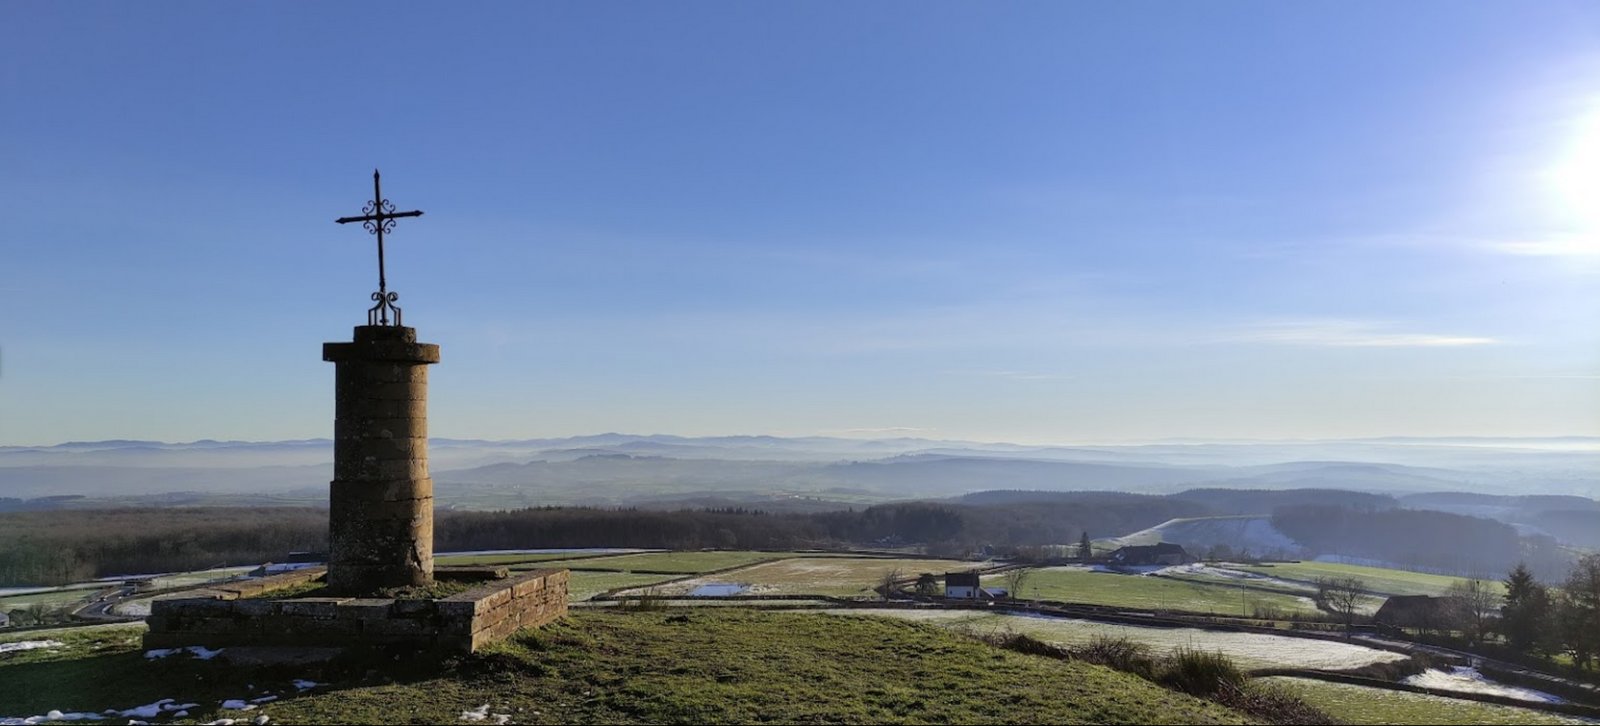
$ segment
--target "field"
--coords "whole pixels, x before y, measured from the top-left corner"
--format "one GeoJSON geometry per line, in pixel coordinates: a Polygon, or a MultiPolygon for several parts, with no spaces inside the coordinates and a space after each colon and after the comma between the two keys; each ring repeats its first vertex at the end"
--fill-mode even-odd
{"type": "Polygon", "coordinates": [[[1260,681],[1280,686],[1298,695],[1310,704],[1343,721],[1353,724],[1580,724],[1588,721],[1535,710],[1419,694],[1297,678],[1271,677],[1260,681]]]}
{"type": "MultiPolygon", "coordinates": [[[[1019,596],[1025,598],[1157,610],[1176,610],[1248,617],[1258,608],[1272,608],[1286,613],[1315,614],[1320,613],[1308,598],[1284,593],[1271,593],[1247,590],[1229,584],[1189,581],[1154,576],[1093,571],[1087,568],[1068,566],[1031,570],[1019,596]]],[[[985,586],[1003,587],[1003,576],[984,577],[985,586]]]]}
{"type": "Polygon", "coordinates": [[[570,573],[568,585],[568,603],[580,601],[614,588],[637,587],[649,585],[673,578],[673,575],[664,575],[575,571],[570,573]]]}
{"type": "MultiPolygon", "coordinates": [[[[1306,561],[1306,562],[1236,567],[1240,569],[1273,577],[1310,582],[1320,577],[1354,577],[1363,580],[1368,590],[1386,595],[1441,595],[1453,584],[1468,581],[1464,578],[1358,565],[1306,561]]],[[[1496,596],[1503,592],[1503,585],[1497,580],[1487,580],[1496,596]]]]}
{"type": "Polygon", "coordinates": [[[459,723],[477,712],[484,723],[966,723],[1244,723],[1244,716],[1105,668],[1004,651],[930,626],[896,620],[717,608],[629,613],[582,611],[538,631],[528,631],[477,656],[440,663],[419,659],[350,664],[319,674],[307,666],[273,670],[231,669],[183,655],[148,661],[138,649],[139,625],[33,633],[28,637],[58,639],[62,646],[0,655],[0,720],[142,707],[159,712],[161,699],[175,699],[195,722],[267,716],[270,723],[459,723]],[[263,700],[250,712],[221,708],[229,700],[263,700]]]}
{"type": "Polygon", "coordinates": [[[441,566],[508,565],[535,563],[589,557],[617,552],[628,552],[632,550],[595,549],[578,551],[542,552],[488,552],[436,555],[435,564],[441,566]]]}
{"type": "Polygon", "coordinates": [[[568,559],[541,566],[570,567],[591,567],[629,571],[665,572],[679,574],[692,574],[747,565],[766,560],[809,556],[797,553],[744,551],[688,551],[647,553],[597,558],[568,559]]]}
{"type": "Polygon", "coordinates": [[[738,583],[748,586],[747,594],[778,595],[826,595],[850,597],[870,597],[876,594],[873,589],[889,571],[898,570],[907,577],[923,572],[961,571],[977,567],[983,563],[945,560],[857,558],[805,556],[779,560],[711,576],[672,583],[661,588],[660,593],[667,595],[678,595],[686,593],[701,585],[714,582],[738,583]]]}
{"type": "Polygon", "coordinates": [[[941,610],[840,610],[831,612],[869,617],[886,617],[926,622],[961,631],[978,633],[1007,632],[1021,633],[1049,642],[1067,645],[1083,645],[1098,637],[1127,638],[1147,645],[1158,655],[1182,647],[1221,652],[1233,658],[1245,669],[1280,668],[1349,669],[1376,663],[1405,659],[1399,654],[1346,643],[1250,633],[1223,632],[1189,628],[1156,628],[1120,625],[1082,620],[941,610]]]}
{"type": "Polygon", "coordinates": [[[34,593],[0,597],[0,612],[8,612],[14,609],[23,608],[40,602],[49,607],[73,605],[82,605],[104,588],[74,588],[72,589],[57,589],[34,593]]]}
{"type": "MultiPolygon", "coordinates": [[[[1179,580],[1219,586],[1237,588],[1242,584],[1298,597],[1311,597],[1316,591],[1314,584],[1293,580],[1287,580],[1244,569],[1235,565],[1214,565],[1192,564],[1184,566],[1167,568],[1161,572],[1161,576],[1179,580]]],[[[1361,596],[1357,603],[1357,611],[1366,614],[1374,613],[1385,602],[1383,597],[1361,596]]]]}

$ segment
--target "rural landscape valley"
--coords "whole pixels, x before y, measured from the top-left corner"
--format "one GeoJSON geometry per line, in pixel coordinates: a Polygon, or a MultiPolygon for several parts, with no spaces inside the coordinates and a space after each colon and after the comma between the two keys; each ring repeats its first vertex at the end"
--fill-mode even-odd
{"type": "Polygon", "coordinates": [[[1600,678],[1587,662],[1597,650],[1580,589],[1600,582],[1593,532],[1600,531],[1600,504],[1585,487],[1600,463],[1595,440],[1183,443],[1062,449],[953,441],[604,436],[548,441],[439,443],[460,467],[437,470],[436,565],[568,572],[566,618],[465,658],[379,677],[348,662],[228,666],[251,673],[248,689],[216,676],[230,648],[148,649],[138,643],[155,601],[204,597],[229,584],[322,568],[327,548],[327,496],[289,480],[243,492],[226,474],[253,481],[292,467],[327,468],[328,442],[171,444],[117,441],[0,449],[0,470],[17,494],[0,505],[0,608],[11,626],[0,633],[0,693],[5,724],[123,717],[181,723],[424,721],[532,723],[805,720],[811,712],[833,721],[991,720],[995,693],[1028,722],[1155,720],[1377,723],[1584,723],[1600,718],[1600,678]],[[1239,692],[1180,684],[1181,658],[1225,661],[1239,692]],[[882,658],[802,656],[824,640],[816,631],[870,640],[882,658]],[[153,674],[123,686],[72,676],[115,665],[153,674]],[[951,654],[992,651],[998,670],[962,675],[951,654]],[[657,652],[657,638],[695,651],[691,659],[657,652]],[[961,574],[974,573],[977,595],[952,591],[961,574]],[[780,672],[798,688],[763,689],[780,672]],[[41,471],[51,486],[23,484],[41,471]],[[553,504],[519,507],[530,496],[553,504]]]}
{"type": "Polygon", "coordinates": [[[1235,724],[1239,725],[1600,724],[1600,2],[1573,0],[1378,3],[813,0],[258,2],[3,0],[0,15],[0,725],[515,724],[1235,724]]]}

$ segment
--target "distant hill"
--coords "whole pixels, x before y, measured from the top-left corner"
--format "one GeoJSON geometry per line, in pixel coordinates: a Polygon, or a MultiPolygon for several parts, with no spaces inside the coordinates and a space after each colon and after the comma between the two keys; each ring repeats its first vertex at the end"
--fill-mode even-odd
{"type": "MultiPolygon", "coordinates": [[[[1600,444],[1581,438],[1543,440],[1210,442],[1169,442],[1131,445],[1045,446],[906,438],[871,439],[753,436],[692,437],[607,433],[566,438],[495,441],[441,438],[431,440],[430,463],[442,502],[453,507],[488,508],[541,505],[653,503],[710,498],[758,501],[775,497],[817,497],[821,492],[847,490],[860,502],[951,496],[999,489],[1051,491],[1108,490],[1153,494],[1199,489],[1326,489],[1389,495],[1460,491],[1499,495],[1532,493],[1595,496],[1600,478],[1600,444]]],[[[175,492],[227,495],[268,495],[325,486],[331,475],[332,444],[327,438],[269,442],[203,441],[180,443],[122,440],[41,446],[0,446],[0,491],[17,498],[68,495],[127,498],[175,492]]],[[[1225,513],[1265,513],[1212,502],[1225,513]]]]}
{"type": "Polygon", "coordinates": [[[1225,547],[1235,553],[1245,553],[1258,557],[1268,556],[1281,558],[1301,556],[1307,553],[1306,548],[1276,528],[1269,517],[1255,516],[1222,516],[1174,519],[1151,528],[1120,537],[1103,540],[1102,545],[1109,547],[1136,545],[1148,545],[1165,542],[1181,545],[1193,555],[1200,556],[1217,547],[1225,547]]]}

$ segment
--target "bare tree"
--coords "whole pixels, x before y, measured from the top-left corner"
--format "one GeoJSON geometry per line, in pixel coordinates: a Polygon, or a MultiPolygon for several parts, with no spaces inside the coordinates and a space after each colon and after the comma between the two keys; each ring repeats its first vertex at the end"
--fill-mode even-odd
{"type": "Polygon", "coordinates": [[[1005,584],[1008,596],[1014,599],[1020,598],[1022,589],[1033,572],[1027,568],[1020,567],[1018,568],[1006,571],[1003,575],[1003,581],[1005,584]]]}
{"type": "Polygon", "coordinates": [[[898,583],[903,577],[901,569],[897,567],[883,573],[879,581],[878,589],[885,601],[889,600],[893,597],[897,590],[898,583]]]}
{"type": "Polygon", "coordinates": [[[1445,594],[1456,623],[1470,644],[1478,644],[1487,633],[1490,619],[1497,613],[1501,598],[1486,582],[1475,579],[1453,583],[1445,594]]]}
{"type": "Polygon", "coordinates": [[[1366,586],[1362,579],[1350,577],[1321,577],[1316,580],[1317,591],[1315,597],[1317,604],[1324,609],[1340,617],[1348,632],[1352,629],[1366,586]]]}

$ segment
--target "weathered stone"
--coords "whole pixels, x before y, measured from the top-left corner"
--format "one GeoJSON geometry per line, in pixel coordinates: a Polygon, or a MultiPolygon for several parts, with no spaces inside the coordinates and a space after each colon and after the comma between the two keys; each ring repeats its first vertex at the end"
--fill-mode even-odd
{"type": "Polygon", "coordinates": [[[510,569],[504,566],[440,566],[435,568],[435,578],[439,580],[458,581],[477,581],[497,580],[509,578],[510,569]]]}
{"type": "Polygon", "coordinates": [[[278,613],[278,601],[264,598],[234,600],[233,612],[240,617],[260,618],[278,613]]]}
{"type": "Polygon", "coordinates": [[[337,605],[337,617],[346,619],[379,620],[387,618],[395,601],[391,599],[375,598],[356,598],[337,605]]]}
{"type": "Polygon", "coordinates": [[[351,598],[333,597],[317,597],[315,598],[302,598],[280,601],[279,610],[283,615],[304,617],[314,619],[331,619],[336,617],[338,606],[351,600],[351,598]]]}
{"type": "Polygon", "coordinates": [[[186,616],[205,616],[226,615],[232,613],[232,602],[226,599],[206,597],[184,597],[186,598],[158,599],[151,601],[151,613],[161,615],[186,616]]]}
{"type": "Polygon", "coordinates": [[[415,618],[431,616],[435,613],[435,600],[396,600],[391,611],[396,617],[407,618],[415,618]]]}

